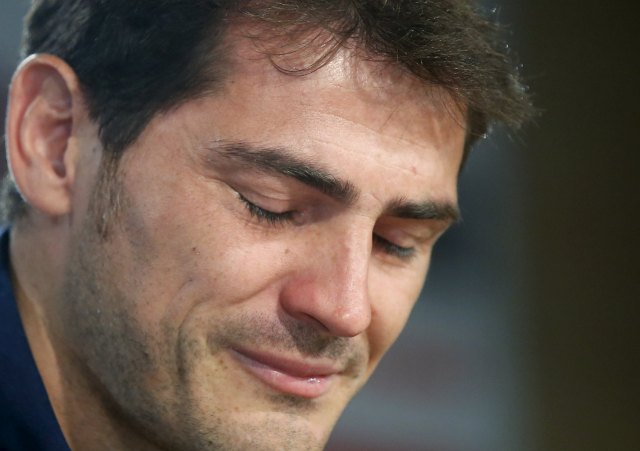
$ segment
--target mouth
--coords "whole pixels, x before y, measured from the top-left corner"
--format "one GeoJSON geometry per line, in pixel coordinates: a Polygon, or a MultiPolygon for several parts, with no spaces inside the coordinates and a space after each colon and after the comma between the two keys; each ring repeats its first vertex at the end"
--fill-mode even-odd
{"type": "Polygon", "coordinates": [[[230,354],[244,369],[268,386],[280,392],[304,398],[311,399],[317,398],[328,392],[340,371],[335,365],[316,363],[286,358],[269,354],[259,353],[243,350],[231,349],[230,354]]]}

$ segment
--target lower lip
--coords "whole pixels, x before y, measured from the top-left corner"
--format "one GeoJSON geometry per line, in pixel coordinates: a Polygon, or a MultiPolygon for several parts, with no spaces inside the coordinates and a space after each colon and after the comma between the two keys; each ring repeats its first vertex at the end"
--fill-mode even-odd
{"type": "Polygon", "coordinates": [[[318,376],[312,377],[302,377],[294,376],[283,371],[260,362],[236,351],[231,351],[231,355],[248,371],[270,387],[278,391],[292,395],[307,398],[317,398],[326,393],[330,388],[333,377],[333,375],[318,376]]]}

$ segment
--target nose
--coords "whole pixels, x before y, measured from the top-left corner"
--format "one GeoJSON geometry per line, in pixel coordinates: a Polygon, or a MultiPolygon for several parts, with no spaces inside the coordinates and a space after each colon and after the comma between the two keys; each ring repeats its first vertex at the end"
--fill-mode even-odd
{"type": "Polygon", "coordinates": [[[347,236],[343,235],[342,239],[331,239],[326,242],[313,242],[313,254],[307,254],[307,261],[299,263],[298,267],[287,281],[281,292],[280,304],[287,313],[298,320],[312,325],[335,336],[346,337],[353,337],[365,331],[369,326],[372,314],[369,295],[368,280],[371,249],[371,237],[360,231],[347,236]]]}

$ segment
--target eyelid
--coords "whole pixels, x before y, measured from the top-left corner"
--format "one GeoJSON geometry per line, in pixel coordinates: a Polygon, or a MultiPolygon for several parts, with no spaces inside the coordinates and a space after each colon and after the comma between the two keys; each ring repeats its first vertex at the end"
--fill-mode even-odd
{"type": "Polygon", "coordinates": [[[373,236],[373,242],[374,246],[381,248],[384,252],[399,259],[407,261],[411,260],[416,254],[416,248],[412,246],[413,247],[407,247],[396,244],[379,235],[374,233],[373,236]]]}
{"type": "Polygon", "coordinates": [[[272,225],[277,225],[292,222],[294,211],[276,212],[271,211],[264,208],[247,199],[244,195],[237,191],[236,192],[239,199],[244,205],[249,212],[258,222],[265,221],[272,225]]]}
{"type": "Polygon", "coordinates": [[[397,218],[393,217],[384,217],[379,220],[374,230],[374,246],[377,246],[379,250],[399,260],[407,262],[413,258],[417,257],[431,248],[437,240],[448,227],[449,223],[445,221],[416,219],[397,218]]]}
{"type": "MultiPolygon", "coordinates": [[[[271,226],[285,225],[287,223],[293,223],[295,211],[291,210],[282,212],[274,212],[264,208],[251,201],[240,192],[234,189],[238,198],[243,204],[253,218],[260,222],[266,221],[271,226]]],[[[373,245],[388,255],[403,261],[410,261],[416,256],[417,251],[415,246],[402,246],[376,233],[373,233],[373,245]]]]}

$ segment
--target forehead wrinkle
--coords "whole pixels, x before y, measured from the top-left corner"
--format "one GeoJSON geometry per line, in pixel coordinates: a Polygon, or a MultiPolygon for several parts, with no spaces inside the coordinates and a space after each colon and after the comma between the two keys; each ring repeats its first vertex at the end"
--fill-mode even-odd
{"type": "MultiPolygon", "coordinates": [[[[381,150],[373,146],[368,148],[366,152],[358,152],[358,158],[362,158],[371,159],[377,165],[389,169],[403,173],[410,177],[416,177],[416,173],[402,162],[395,158],[395,154],[391,154],[391,161],[380,161],[376,158],[380,155],[381,150]]],[[[338,146],[343,150],[353,154],[354,152],[329,139],[325,138],[314,137],[314,141],[318,143],[330,146],[338,146]]],[[[405,140],[409,146],[413,146],[420,147],[419,152],[427,154],[430,148],[405,140]]],[[[434,178],[435,176],[432,172],[428,178],[434,178]]],[[[448,151],[448,149],[438,149],[438,152],[443,151],[448,151]]],[[[383,203],[379,198],[378,203],[383,203]]],[[[402,152],[398,152],[398,155],[402,155],[402,152]]]]}
{"type": "MultiPolygon", "coordinates": [[[[359,121],[357,117],[350,117],[342,113],[344,109],[337,111],[314,111],[304,113],[316,122],[321,121],[329,121],[352,125],[360,129],[361,133],[372,134],[384,139],[390,138],[406,145],[422,149],[431,148],[438,151],[446,150],[445,145],[458,130],[464,130],[458,123],[452,121],[447,113],[434,110],[430,110],[431,114],[425,114],[420,119],[412,119],[412,123],[403,122],[399,124],[401,120],[397,115],[403,113],[404,109],[400,103],[396,103],[389,111],[379,118],[376,124],[372,125],[359,121]],[[412,136],[417,133],[413,133],[420,129],[420,136],[412,136]],[[397,127],[395,131],[391,132],[388,127],[397,127]]],[[[318,141],[331,144],[326,138],[318,141]]]]}

